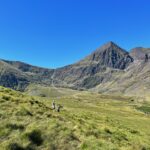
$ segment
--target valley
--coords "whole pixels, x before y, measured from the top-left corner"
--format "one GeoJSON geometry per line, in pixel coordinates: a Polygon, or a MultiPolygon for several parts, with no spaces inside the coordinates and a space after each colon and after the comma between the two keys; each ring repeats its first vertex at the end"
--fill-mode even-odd
{"type": "Polygon", "coordinates": [[[16,61],[1,60],[0,63],[0,144],[0,150],[74,150],[150,150],[150,130],[149,132],[150,117],[150,58],[149,60],[150,49],[142,48],[135,48],[129,52],[121,48],[113,42],[108,42],[83,59],[74,64],[62,67],[63,68],[50,69],[33,66],[22,62],[16,61]],[[56,103],[56,110],[51,109],[54,102],[56,103]],[[60,105],[60,112],[57,110],[60,105]]]}
{"type": "Polygon", "coordinates": [[[150,150],[150,18],[150,0],[64,0],[1,0],[0,3],[0,150],[150,150]]]}

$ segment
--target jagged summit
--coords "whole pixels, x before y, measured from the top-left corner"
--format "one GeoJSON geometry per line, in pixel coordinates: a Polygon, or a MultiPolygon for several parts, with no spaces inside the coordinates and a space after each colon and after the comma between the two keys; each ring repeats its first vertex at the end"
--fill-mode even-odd
{"type": "Polygon", "coordinates": [[[127,53],[127,51],[123,49],[115,43],[111,41],[108,42],[100,47],[96,49],[97,50],[92,53],[96,53],[95,52],[105,51],[109,49],[119,50],[123,52],[127,53]]]}
{"type": "Polygon", "coordinates": [[[118,48],[118,45],[112,41],[110,41],[106,43],[102,46],[100,47],[106,48],[114,46],[117,46],[118,48]]]}
{"type": "Polygon", "coordinates": [[[133,63],[133,58],[130,56],[128,52],[121,48],[116,44],[114,42],[110,41],[94,51],[94,52],[83,60],[85,62],[89,62],[87,61],[91,62],[93,62],[91,61],[96,62],[103,66],[119,69],[125,69],[132,61],[133,63]]]}
{"type": "Polygon", "coordinates": [[[105,49],[113,46],[117,46],[117,44],[116,44],[112,41],[110,41],[104,44],[104,45],[99,48],[101,48],[105,49]]]}

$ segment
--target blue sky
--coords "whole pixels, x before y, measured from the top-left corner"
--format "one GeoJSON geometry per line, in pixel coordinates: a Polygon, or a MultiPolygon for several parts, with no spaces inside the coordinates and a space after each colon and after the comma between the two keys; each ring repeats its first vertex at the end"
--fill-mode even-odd
{"type": "Polygon", "coordinates": [[[137,46],[150,47],[150,0],[0,0],[0,58],[5,59],[23,61],[34,65],[52,68],[60,67],[77,61],[89,54],[98,47],[109,41],[113,41],[122,47],[128,50],[137,46]]]}

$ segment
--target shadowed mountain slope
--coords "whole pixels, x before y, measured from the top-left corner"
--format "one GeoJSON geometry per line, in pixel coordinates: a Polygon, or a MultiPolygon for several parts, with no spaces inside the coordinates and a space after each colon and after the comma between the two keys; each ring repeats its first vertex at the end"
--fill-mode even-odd
{"type": "Polygon", "coordinates": [[[0,85],[11,88],[18,90],[24,90],[27,86],[29,83],[29,79],[27,75],[15,67],[14,67],[11,65],[10,65],[7,63],[1,60],[0,61],[0,85]]]}

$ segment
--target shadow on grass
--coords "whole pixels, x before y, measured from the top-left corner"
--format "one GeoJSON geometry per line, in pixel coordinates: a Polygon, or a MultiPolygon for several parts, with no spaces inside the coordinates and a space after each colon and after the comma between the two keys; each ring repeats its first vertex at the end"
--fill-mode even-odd
{"type": "Polygon", "coordinates": [[[41,135],[41,131],[39,130],[33,130],[33,131],[27,134],[28,138],[31,142],[32,143],[38,146],[40,146],[43,142],[42,136],[41,135]]]}

